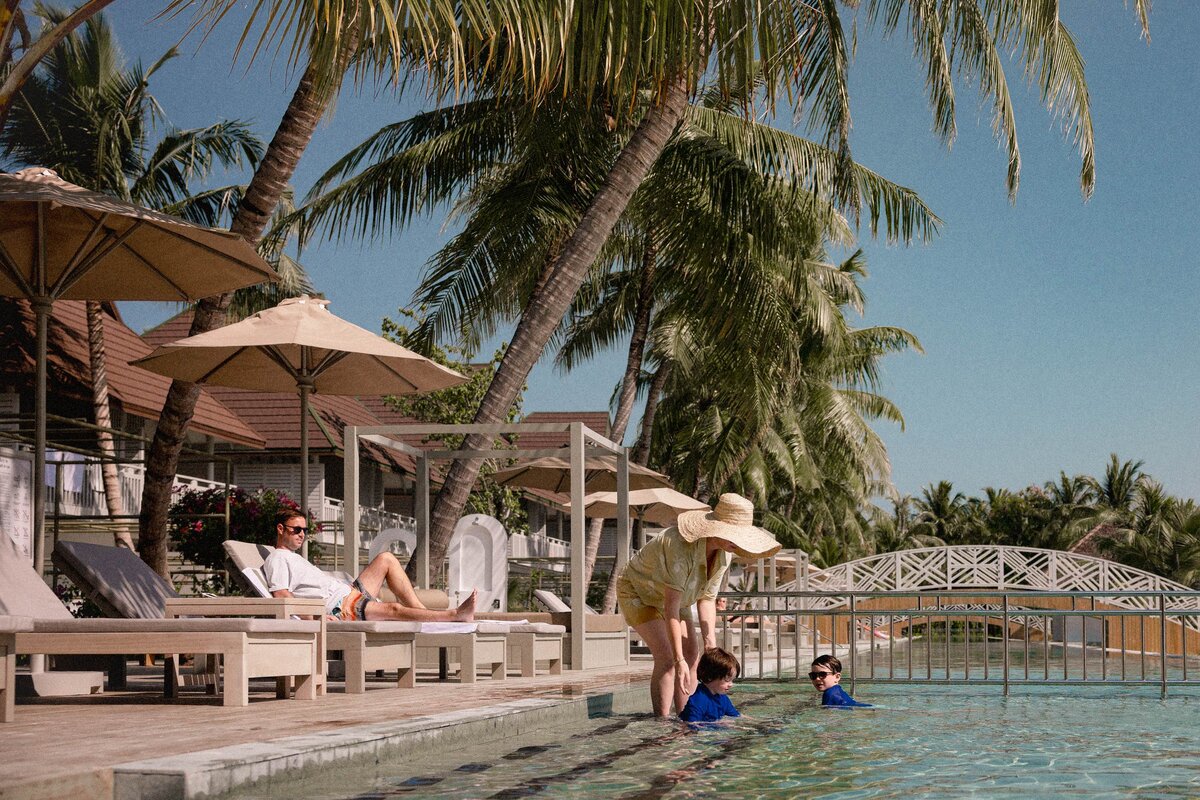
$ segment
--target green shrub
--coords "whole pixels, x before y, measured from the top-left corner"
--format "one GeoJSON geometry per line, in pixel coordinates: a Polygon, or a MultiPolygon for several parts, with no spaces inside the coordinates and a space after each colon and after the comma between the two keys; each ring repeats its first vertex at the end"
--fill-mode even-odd
{"type": "MultiPolygon", "coordinates": [[[[169,534],[172,546],[187,560],[213,570],[222,570],[225,559],[223,545],[226,537],[224,513],[227,494],[223,489],[187,490],[179,493],[170,510],[169,534]]],[[[250,492],[233,486],[228,492],[229,514],[228,539],[271,545],[275,542],[274,517],[279,511],[285,509],[300,511],[300,505],[283,492],[265,488],[250,492]]],[[[310,542],[310,557],[314,556],[315,543],[310,542]]],[[[310,530],[317,530],[314,522],[309,519],[310,530]]]]}

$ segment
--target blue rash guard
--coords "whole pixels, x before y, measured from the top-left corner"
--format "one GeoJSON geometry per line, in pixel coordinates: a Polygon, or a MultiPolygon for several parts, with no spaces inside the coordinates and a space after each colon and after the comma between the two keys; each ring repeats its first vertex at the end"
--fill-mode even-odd
{"type": "Polygon", "coordinates": [[[733,717],[741,716],[727,695],[718,695],[713,693],[703,684],[699,684],[696,691],[689,699],[684,709],[680,714],[680,719],[686,722],[714,722],[726,716],[733,717]]]}
{"type": "Polygon", "coordinates": [[[824,691],[822,695],[822,706],[861,707],[872,707],[871,704],[863,703],[855,700],[839,685],[834,685],[824,691]]]}

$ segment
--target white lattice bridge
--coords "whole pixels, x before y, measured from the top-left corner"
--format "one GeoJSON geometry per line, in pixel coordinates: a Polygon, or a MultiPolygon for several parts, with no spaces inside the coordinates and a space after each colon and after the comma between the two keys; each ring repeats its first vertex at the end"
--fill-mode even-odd
{"type": "MultiPolygon", "coordinates": [[[[1002,591],[1091,592],[1194,592],[1190,588],[1155,574],[1104,559],[1060,551],[1024,547],[967,545],[896,551],[847,562],[815,573],[809,577],[808,590],[816,592],[1002,591]]],[[[1115,606],[1139,610],[1157,610],[1159,599],[1153,596],[1115,596],[1104,600],[1115,606]]],[[[1194,596],[1169,598],[1172,608],[1200,608],[1200,599],[1194,596]]],[[[812,599],[810,607],[833,608],[844,604],[844,600],[834,597],[812,599]]]]}

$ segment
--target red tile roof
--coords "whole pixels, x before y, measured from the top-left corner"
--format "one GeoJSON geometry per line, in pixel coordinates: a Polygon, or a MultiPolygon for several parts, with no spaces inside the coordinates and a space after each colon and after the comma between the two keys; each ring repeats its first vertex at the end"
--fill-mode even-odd
{"type": "MultiPolygon", "coordinates": [[[[578,421],[602,436],[609,437],[610,425],[608,413],[604,411],[550,412],[541,411],[528,413],[520,422],[527,423],[558,423],[563,424],[578,421]]],[[[560,433],[527,433],[519,435],[519,446],[532,449],[546,449],[567,446],[569,442],[569,434],[564,431],[560,433]]]]}
{"type": "MultiPolygon", "coordinates": [[[[106,314],[104,330],[110,394],[127,413],[157,421],[171,381],[165,377],[131,366],[130,362],[148,354],[153,348],[115,317],[106,314]]],[[[83,301],[59,301],[54,304],[50,321],[48,351],[49,393],[91,402],[91,372],[87,336],[86,305],[83,301]]],[[[10,382],[32,387],[34,369],[34,316],[27,301],[2,299],[0,303],[0,373],[10,382]]],[[[202,389],[190,427],[192,431],[213,436],[223,441],[255,447],[263,447],[263,438],[213,397],[209,391],[202,389]]]]}
{"type": "MultiPolygon", "coordinates": [[[[261,393],[211,385],[210,391],[264,437],[268,449],[296,451],[300,448],[299,397],[297,393],[261,393]]],[[[358,397],[323,395],[318,393],[310,396],[310,414],[307,420],[310,453],[340,453],[344,447],[344,429],[348,426],[375,426],[389,423],[379,419],[358,397]]],[[[411,474],[415,471],[414,459],[400,451],[366,442],[362,445],[366,455],[376,461],[411,474]]]]}
{"type": "Polygon", "coordinates": [[[184,338],[189,335],[193,315],[192,308],[188,308],[156,326],[145,331],[141,334],[141,338],[153,348],[184,338]]]}

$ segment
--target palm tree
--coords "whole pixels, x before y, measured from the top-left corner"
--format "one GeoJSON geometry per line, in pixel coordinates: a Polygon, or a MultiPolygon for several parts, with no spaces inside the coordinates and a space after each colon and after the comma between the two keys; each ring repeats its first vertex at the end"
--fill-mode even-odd
{"type": "Polygon", "coordinates": [[[962,530],[962,525],[967,506],[967,500],[962,493],[954,491],[950,481],[941,481],[936,484],[931,484],[922,489],[922,496],[914,502],[918,512],[914,529],[924,535],[934,536],[946,543],[950,543],[959,540],[962,530]]]}
{"type": "Polygon", "coordinates": [[[114,0],[87,0],[72,12],[60,15],[58,21],[40,31],[36,39],[31,35],[25,13],[20,7],[20,0],[7,0],[0,8],[0,133],[4,129],[12,105],[27,81],[31,78],[42,61],[71,33],[114,0]],[[18,50],[22,55],[17,58],[18,50]]]}
{"type": "MultiPolygon", "coordinates": [[[[127,69],[112,30],[101,15],[96,15],[56,45],[22,87],[12,107],[8,125],[0,131],[0,150],[8,161],[19,166],[48,165],[69,181],[131,202],[187,215],[195,221],[212,224],[213,219],[195,219],[211,206],[191,194],[191,184],[206,179],[216,166],[232,168],[256,164],[263,146],[241,122],[224,121],[199,129],[179,130],[168,127],[155,144],[151,138],[156,127],[165,123],[164,114],[149,89],[150,78],[176,54],[172,49],[146,71],[139,64],[127,69]]],[[[100,302],[87,303],[87,318],[94,407],[108,512],[115,517],[123,511],[115,455],[107,379],[102,308],[100,302]]],[[[67,16],[62,12],[39,8],[49,29],[62,25],[67,16]]],[[[128,532],[121,528],[113,529],[118,543],[133,548],[128,532]]],[[[211,198],[232,192],[227,187],[204,193],[211,198]]]]}
{"type": "MultiPolygon", "coordinates": [[[[780,95],[804,100],[808,121],[839,154],[838,168],[828,177],[831,196],[850,211],[876,206],[879,199],[858,194],[848,167],[850,118],[846,71],[849,48],[836,6],[829,2],[816,9],[804,0],[787,0],[753,7],[621,2],[540,7],[469,0],[454,4],[387,4],[364,0],[342,16],[314,13],[311,0],[259,0],[253,5],[267,22],[261,38],[295,41],[292,53],[333,78],[313,86],[328,95],[330,81],[340,81],[349,52],[346,41],[365,41],[364,30],[378,31],[393,56],[392,74],[399,77],[406,47],[426,64],[446,66],[435,77],[449,76],[455,84],[496,85],[536,101],[561,92],[564,75],[571,89],[589,93],[606,86],[618,112],[635,107],[630,98],[647,86],[655,96],[552,261],[526,309],[474,422],[494,423],[503,418],[558,325],[625,208],[681,120],[690,94],[712,60],[720,87],[728,88],[753,71],[753,61],[764,64],[764,98],[771,107],[780,95]],[[325,21],[314,36],[314,19],[325,21]]],[[[1010,50],[1023,59],[1027,74],[1038,74],[1043,103],[1060,111],[1082,155],[1081,186],[1086,196],[1095,182],[1090,111],[1080,55],[1052,6],[1009,2],[928,6],[900,0],[874,0],[866,10],[887,34],[899,29],[905,10],[918,58],[925,64],[936,133],[949,143],[954,133],[953,71],[977,83],[995,108],[995,129],[1008,150],[1008,190],[1016,192],[1020,167],[1014,120],[1000,53],[1010,50]]],[[[159,476],[153,487],[148,477],[142,528],[164,528],[170,469],[174,469],[193,400],[186,385],[173,385],[148,466],[159,476]]],[[[442,553],[478,473],[477,461],[453,463],[431,514],[433,551],[442,553]]],[[[207,20],[220,20],[236,0],[194,0],[207,20]]],[[[193,330],[211,328],[224,307],[220,302],[200,308],[193,330]]],[[[1145,0],[1134,0],[1144,31],[1147,27],[1145,0]]],[[[256,237],[252,225],[236,220],[234,228],[256,237]]],[[[471,450],[485,446],[484,438],[463,442],[471,450]]],[[[193,0],[173,0],[172,10],[193,5],[193,0]]],[[[264,207],[243,202],[242,209],[264,207]]]]}
{"type": "Polygon", "coordinates": [[[1191,501],[1181,501],[1168,495],[1157,482],[1145,478],[1137,484],[1129,511],[1128,524],[1100,543],[1100,549],[1106,555],[1122,563],[1151,572],[1195,588],[1200,586],[1200,509],[1191,501]]]}
{"type": "MultiPolygon", "coordinates": [[[[839,154],[839,166],[829,177],[829,195],[849,211],[856,211],[862,201],[870,207],[878,198],[863,198],[851,181],[848,135],[850,123],[846,75],[848,47],[836,6],[785,2],[748,9],[738,5],[736,15],[706,7],[693,17],[694,6],[683,4],[654,8],[656,25],[680,36],[676,47],[658,49],[656,60],[631,62],[608,59],[604,63],[647,65],[659,80],[655,102],[642,117],[570,235],[555,251],[554,261],[522,315],[505,358],[474,421],[487,424],[499,420],[539,358],[629,202],[683,118],[688,100],[713,51],[722,54],[715,62],[719,81],[725,88],[734,83],[733,76],[750,74],[749,65],[738,60],[749,55],[770,66],[765,78],[766,96],[772,100],[784,85],[811,104],[809,119],[839,154]]],[[[937,133],[949,142],[954,132],[954,99],[950,76],[955,69],[975,80],[995,107],[995,127],[1009,154],[1008,187],[1015,194],[1021,164],[1001,53],[1006,47],[1018,52],[1030,74],[1040,74],[1043,103],[1063,111],[1082,155],[1081,185],[1086,197],[1094,183],[1091,120],[1081,58],[1055,10],[1047,5],[997,3],[984,6],[973,3],[926,5],[893,0],[868,3],[868,15],[891,34],[907,14],[918,57],[925,63],[937,133]]],[[[446,477],[431,515],[432,554],[442,553],[477,475],[477,462],[455,461],[446,477]]],[[[638,12],[623,16],[616,12],[607,22],[645,19],[638,12]]],[[[486,442],[467,440],[465,447],[477,449],[486,442]]],[[[596,42],[603,27],[588,27],[596,42]]],[[[565,37],[568,47],[580,44],[565,37]]]]}
{"type": "MultiPolygon", "coordinates": [[[[353,231],[380,236],[465,189],[453,213],[466,217],[462,232],[435,256],[418,300],[434,310],[425,324],[430,338],[449,332],[473,344],[519,314],[538,284],[556,247],[585,208],[588,196],[620,148],[601,109],[568,97],[540,109],[531,119],[486,96],[387,126],[348,153],[316,183],[304,210],[304,236],[323,226],[339,237],[353,231]]],[[[729,281],[727,252],[740,251],[758,259],[803,248],[824,225],[842,241],[850,240],[848,224],[825,203],[802,189],[799,176],[779,169],[778,165],[830,170],[837,156],[808,141],[761,125],[748,134],[743,121],[721,109],[710,95],[704,105],[690,108],[685,123],[637,192],[591,283],[578,295],[558,360],[567,369],[617,339],[630,316],[634,329],[612,434],[619,440],[624,436],[654,305],[679,294],[674,304],[686,309],[697,294],[719,296],[729,281]],[[697,237],[696,228],[712,231],[709,237],[697,237]]],[[[928,237],[938,221],[912,192],[853,164],[859,183],[886,198],[887,224],[928,237]]],[[[589,537],[589,554],[599,540],[595,530],[589,537]]]]}
{"type": "Polygon", "coordinates": [[[1101,510],[1120,515],[1130,510],[1136,498],[1136,490],[1143,477],[1142,468],[1144,462],[1140,460],[1121,462],[1116,453],[1111,453],[1102,478],[1098,479],[1089,476],[1084,479],[1091,492],[1094,503],[1101,510]]]}

